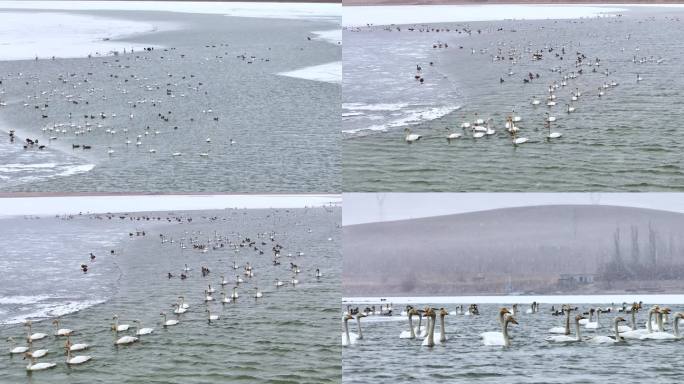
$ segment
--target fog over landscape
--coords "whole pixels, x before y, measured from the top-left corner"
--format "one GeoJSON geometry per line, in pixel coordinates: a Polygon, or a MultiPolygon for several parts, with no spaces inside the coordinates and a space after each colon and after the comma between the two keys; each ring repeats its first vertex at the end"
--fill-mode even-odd
{"type": "Polygon", "coordinates": [[[635,292],[684,292],[684,260],[681,256],[684,240],[684,214],[647,209],[615,206],[548,205],[492,210],[408,220],[352,225],[343,227],[343,290],[345,295],[394,295],[537,294],[635,292]]]}

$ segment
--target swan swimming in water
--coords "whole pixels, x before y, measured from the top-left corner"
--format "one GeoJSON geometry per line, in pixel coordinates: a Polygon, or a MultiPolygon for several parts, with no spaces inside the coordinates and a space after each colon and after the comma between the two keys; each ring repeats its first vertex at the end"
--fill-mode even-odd
{"type": "Polygon", "coordinates": [[[208,322],[210,325],[212,321],[220,320],[218,315],[212,315],[210,310],[208,309],[206,309],[206,311],[208,315],[208,322]]]}
{"type": "Polygon", "coordinates": [[[27,328],[27,340],[30,342],[37,340],[39,340],[47,337],[47,334],[43,333],[32,333],[32,322],[31,320],[27,320],[25,324],[27,328]]]}
{"type": "Polygon", "coordinates": [[[26,353],[29,349],[29,347],[20,346],[14,347],[16,344],[13,338],[9,337],[7,340],[10,345],[10,349],[9,353],[12,354],[19,354],[26,353]]]}
{"type": "Polygon", "coordinates": [[[115,314],[112,319],[116,321],[115,322],[112,326],[112,330],[114,330],[116,332],[121,332],[126,331],[129,329],[130,325],[128,324],[119,324],[118,315],[115,314]]]}
{"type": "MultiPolygon", "coordinates": [[[[580,320],[585,318],[581,315],[577,315],[575,318],[575,322],[576,336],[572,337],[567,335],[556,335],[545,337],[545,341],[553,343],[571,343],[578,342],[582,341],[581,337],[580,328],[580,320]]],[[[567,311],[568,320],[570,311],[567,311]]]]}
{"type": "Polygon", "coordinates": [[[357,325],[358,335],[357,339],[359,340],[363,339],[363,336],[361,327],[361,323],[360,319],[363,317],[366,317],[367,315],[362,313],[358,313],[356,316],[357,325]]]}
{"type": "MultiPolygon", "coordinates": [[[[656,315],[658,326],[658,331],[648,333],[641,336],[639,340],[675,340],[679,338],[675,335],[663,331],[662,316],[664,314],[669,314],[670,310],[668,308],[658,309],[653,310],[656,315]]],[[[674,323],[677,327],[677,334],[678,332],[678,324],[679,318],[675,317],[674,323]]]]}
{"type": "Polygon", "coordinates": [[[48,369],[55,367],[57,365],[54,363],[44,363],[46,362],[37,363],[35,362],[35,358],[30,352],[26,352],[24,355],[24,359],[30,358],[29,363],[26,367],[27,372],[28,371],[36,371],[48,369]]]}
{"type": "Polygon", "coordinates": [[[596,336],[586,341],[590,343],[601,344],[611,344],[620,343],[624,342],[624,338],[620,336],[619,329],[619,323],[625,321],[625,319],[619,316],[614,319],[614,328],[615,336],[614,338],[607,336],[596,336]]]}
{"type": "MultiPolygon", "coordinates": [[[[499,325],[503,326],[505,322],[506,316],[510,315],[510,310],[509,312],[508,308],[502,307],[504,308],[501,308],[498,315],[499,325]]],[[[487,339],[496,338],[500,337],[501,333],[501,332],[494,331],[490,331],[488,332],[484,332],[480,334],[480,336],[483,340],[487,339]]]]}
{"type": "Polygon", "coordinates": [[[412,317],[417,314],[417,312],[414,308],[410,308],[407,312],[409,324],[409,331],[402,331],[400,334],[399,338],[404,339],[415,339],[416,337],[415,330],[413,326],[412,317]]]}
{"type": "Polygon", "coordinates": [[[421,139],[422,137],[422,135],[416,134],[411,133],[411,130],[409,128],[405,128],[404,132],[405,134],[405,141],[410,144],[421,139]]]}
{"type": "Polygon", "coordinates": [[[636,329],[636,314],[638,310],[637,305],[632,305],[632,322],[635,327],[633,330],[621,333],[621,337],[628,339],[640,339],[644,335],[652,332],[652,324],[651,320],[656,309],[656,307],[654,307],[649,310],[649,314],[648,321],[645,328],[640,329],[636,329]]]}
{"type": "MultiPolygon", "coordinates": [[[[570,321],[571,309],[566,305],[562,305],[562,309],[565,314],[565,321],[563,327],[554,327],[548,330],[549,333],[569,335],[570,333],[570,321]]],[[[583,317],[581,317],[577,320],[579,324],[582,324],[582,321],[586,319],[583,317]]]]}
{"type": "Polygon", "coordinates": [[[511,346],[510,337],[508,333],[508,325],[512,323],[513,324],[519,324],[513,316],[507,315],[504,320],[504,323],[502,327],[502,332],[495,336],[492,335],[486,338],[483,338],[483,344],[489,346],[500,346],[509,347],[511,346]]]}
{"type": "Polygon", "coordinates": [[[163,327],[178,325],[179,321],[174,319],[168,320],[167,321],[167,317],[166,313],[163,312],[159,314],[164,318],[162,319],[164,319],[162,323],[163,327]]]}
{"type": "Polygon", "coordinates": [[[136,323],[137,327],[136,326],[137,330],[135,334],[139,336],[141,335],[145,335],[153,333],[154,329],[155,328],[141,328],[142,326],[142,322],[139,320],[133,320],[134,323],[136,323]]]}
{"type": "Polygon", "coordinates": [[[59,328],[59,324],[60,322],[59,317],[52,322],[55,327],[56,331],[55,332],[55,336],[67,336],[73,333],[73,330],[64,328],[59,328]]]}
{"type": "Polygon", "coordinates": [[[348,320],[350,320],[354,318],[350,315],[348,314],[343,317],[343,324],[344,330],[342,333],[342,346],[347,346],[351,345],[356,344],[357,340],[357,335],[353,333],[349,332],[348,325],[348,320]]]}
{"type": "Polygon", "coordinates": [[[134,343],[138,341],[139,340],[137,337],[131,336],[122,336],[122,337],[117,340],[116,339],[115,345],[125,345],[134,343]]]}
{"type": "Polygon", "coordinates": [[[92,357],[88,355],[80,355],[72,357],[69,343],[67,342],[65,345],[65,349],[67,353],[66,362],[67,365],[75,365],[82,364],[92,359],[92,357]]]}
{"type": "Polygon", "coordinates": [[[79,343],[73,344],[70,339],[70,336],[67,336],[67,338],[66,342],[69,346],[70,351],[74,352],[84,350],[89,348],[89,345],[84,343],[79,343]]]}

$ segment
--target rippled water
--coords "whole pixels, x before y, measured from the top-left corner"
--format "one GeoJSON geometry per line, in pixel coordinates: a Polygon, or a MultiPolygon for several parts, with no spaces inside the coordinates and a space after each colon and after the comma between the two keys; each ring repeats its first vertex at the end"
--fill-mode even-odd
{"type": "MultiPolygon", "coordinates": [[[[314,33],[340,28],[334,22],[226,17],[222,15],[183,14],[159,12],[93,12],[83,14],[174,24],[175,29],[128,37],[124,40],[138,46],[162,46],[154,51],[106,57],[28,61],[0,61],[0,99],[8,105],[0,107],[1,130],[15,129],[21,142],[27,137],[36,138],[48,147],[44,154],[33,148],[25,153],[18,142],[13,149],[0,151],[0,164],[23,164],[19,167],[0,167],[0,189],[8,191],[157,191],[161,192],[228,191],[333,191],[339,189],[339,84],[282,76],[278,73],[341,60],[340,46],[314,33]],[[72,145],[90,145],[93,149],[83,150],[72,145]]],[[[10,144],[5,132],[1,149],[10,144]]]]}
{"type": "Polygon", "coordinates": [[[343,134],[343,178],[345,191],[659,191],[681,190],[684,186],[683,162],[680,155],[684,134],[677,122],[681,113],[673,106],[683,101],[681,79],[674,74],[682,72],[682,45],[684,30],[678,9],[659,10],[631,7],[622,17],[573,20],[509,21],[437,24],[429,28],[449,28],[451,32],[410,32],[407,25],[391,32],[378,27],[344,31],[343,134]],[[556,91],[558,105],[550,109],[557,118],[552,130],[563,133],[562,139],[547,142],[543,124],[548,106],[531,106],[532,96],[546,99],[548,87],[554,80],[560,82],[561,75],[550,70],[560,66],[565,74],[575,69],[573,63],[577,51],[584,53],[590,61],[600,57],[601,65],[595,74],[585,65],[584,73],[556,91]],[[494,136],[477,140],[459,127],[463,121],[474,121],[476,112],[479,118],[493,118],[494,136]],[[516,148],[502,125],[513,109],[522,118],[519,137],[527,137],[529,142],[516,148]],[[530,49],[517,64],[491,60],[500,46],[505,54],[509,48],[530,49]],[[576,87],[582,92],[574,113],[567,115],[565,106],[576,87]],[[412,145],[405,144],[403,129],[407,126],[424,138],[412,145]],[[546,53],[543,60],[531,61],[531,53],[547,46],[557,48],[552,54],[546,53]],[[616,81],[620,85],[606,90],[604,97],[599,98],[597,88],[607,81],[616,81]],[[414,78],[416,64],[422,65],[425,82],[422,86],[414,78]],[[539,73],[541,77],[525,85],[522,79],[528,72],[539,73]],[[449,132],[463,133],[465,137],[448,144],[446,138],[449,132]],[[564,61],[554,55],[566,46],[564,61]],[[433,43],[448,43],[448,48],[434,49],[433,43]],[[649,59],[641,64],[632,61],[635,56],[649,59]],[[636,73],[642,75],[643,81],[636,83],[636,73]]]}
{"type": "MultiPolygon", "coordinates": [[[[483,332],[500,330],[497,314],[501,305],[480,305],[480,316],[449,315],[445,317],[447,343],[430,348],[421,346],[422,340],[399,339],[399,334],[408,328],[408,318],[400,316],[373,316],[362,319],[363,340],[343,349],[343,382],[347,383],[428,381],[435,380],[463,383],[480,382],[551,383],[568,383],[609,381],[622,382],[669,382],[678,378],[680,374],[675,362],[681,349],[681,341],[650,341],[630,340],[618,345],[597,345],[584,342],[570,345],[551,344],[543,340],[551,327],[561,326],[561,316],[551,316],[551,305],[545,303],[537,314],[519,313],[516,318],[520,325],[510,325],[509,333],[513,339],[511,348],[484,346],[479,335],[483,332]]],[[[611,313],[600,316],[601,328],[595,331],[582,328],[581,334],[584,340],[597,335],[612,335],[612,320],[617,314],[611,313]]],[[[638,326],[643,329],[647,316],[645,309],[637,318],[638,326]]],[[[673,313],[684,309],[684,305],[671,305],[673,313]]],[[[456,304],[448,304],[447,311],[456,311],[456,304]]],[[[589,305],[577,305],[582,312],[588,310],[589,305]]],[[[355,322],[350,322],[350,330],[356,332],[355,322]]],[[[666,326],[666,332],[672,332],[672,322],[666,326]]],[[[439,333],[439,318],[435,330],[439,333]]],[[[521,305],[522,313],[528,308],[521,305]]],[[[437,309],[446,304],[436,304],[437,309]]],[[[624,315],[629,322],[630,315],[624,315]]]]}
{"type": "MultiPolygon", "coordinates": [[[[339,230],[340,210],[318,208],[285,210],[233,210],[184,213],[151,213],[151,217],[162,217],[161,221],[79,216],[71,220],[44,218],[38,220],[2,219],[3,230],[22,237],[1,245],[2,254],[10,254],[12,262],[4,261],[15,278],[0,281],[0,296],[3,310],[7,309],[5,301],[13,301],[9,308],[11,313],[0,313],[3,323],[14,317],[17,307],[25,314],[39,312],[45,302],[52,303],[59,295],[81,303],[93,296],[106,299],[104,303],[62,316],[61,327],[75,329],[72,341],[91,344],[90,350],[77,353],[93,356],[93,361],[67,369],[62,352],[64,340],[51,337],[34,343],[34,348],[48,348],[50,353],[38,361],[59,363],[56,368],[27,375],[24,361],[18,356],[3,355],[0,365],[1,381],[41,383],[106,382],[114,375],[122,382],[204,383],[209,382],[339,382],[341,373],[340,348],[337,342],[337,304],[340,294],[339,230]],[[220,274],[225,273],[227,295],[231,293],[236,272],[231,268],[234,260],[241,266],[250,261],[255,275],[252,279],[242,276],[242,268],[237,272],[247,281],[238,287],[240,297],[235,304],[204,304],[203,291],[209,283],[216,289],[215,298],[220,299],[220,274]],[[118,314],[122,323],[133,324],[131,320],[140,319],[145,327],[155,327],[154,333],[133,346],[114,348],[115,335],[109,328],[114,314],[118,314]],[[189,236],[205,241],[217,235],[235,242],[239,235],[253,238],[264,255],[244,246],[237,251],[220,248],[203,253],[189,246],[189,236]],[[180,317],[180,324],[166,329],[160,327],[160,311],[172,312],[171,305],[183,294],[191,308],[180,317]],[[274,231],[276,242],[283,246],[281,265],[272,266],[271,241],[256,234],[274,231]],[[289,261],[300,265],[299,285],[276,288],[273,283],[276,278],[290,281],[289,261]],[[86,275],[81,273],[79,267],[91,251],[98,256],[86,275]],[[220,316],[219,320],[207,324],[205,308],[220,316]],[[185,264],[192,268],[186,281],[177,278],[185,264]],[[256,302],[252,299],[257,284],[264,296],[256,302]],[[209,267],[212,272],[204,279],[199,272],[202,265],[209,267]],[[160,233],[175,241],[161,244],[160,233]],[[144,231],[147,235],[130,237],[129,232],[144,231]],[[315,277],[316,267],[324,274],[318,282],[315,277]],[[180,241],[183,237],[189,248],[181,249],[180,241]],[[168,279],[166,275],[170,270],[176,277],[168,279]],[[109,249],[115,249],[115,255],[106,254],[109,249]]],[[[23,344],[24,328],[19,324],[0,324],[0,339],[13,336],[23,344]]],[[[33,332],[52,333],[51,318],[34,317],[33,332]]],[[[63,311],[78,309],[61,305],[63,311]]]]}

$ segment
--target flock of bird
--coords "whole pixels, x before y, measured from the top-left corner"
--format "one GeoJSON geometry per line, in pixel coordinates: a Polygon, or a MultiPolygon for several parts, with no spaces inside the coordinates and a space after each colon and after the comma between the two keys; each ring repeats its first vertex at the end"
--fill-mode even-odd
{"type": "MultiPolygon", "coordinates": [[[[533,96],[527,103],[532,108],[531,115],[539,115],[538,109],[545,108],[543,119],[539,124],[543,124],[544,140],[551,141],[563,137],[563,132],[554,131],[552,125],[560,118],[559,113],[570,115],[576,111],[582,101],[591,100],[592,96],[595,100],[607,97],[607,92],[619,86],[619,82],[611,78],[618,72],[604,68],[604,62],[598,57],[591,59],[582,51],[572,49],[573,43],[559,43],[555,45],[546,44],[533,50],[532,43],[515,46],[504,41],[498,41],[495,54],[488,48],[479,49],[471,48],[470,53],[475,56],[478,52],[481,56],[491,58],[491,62],[508,66],[507,74],[498,79],[502,85],[515,76],[514,67],[543,61],[556,60],[557,64],[551,64],[549,71],[554,78],[548,82],[546,95],[533,96]],[[578,84],[572,85],[581,77],[586,78],[593,75],[594,88],[582,89],[578,84]],[[564,108],[558,110],[559,105],[564,108]]],[[[498,132],[493,118],[475,113],[471,118],[456,124],[460,130],[448,126],[446,135],[437,137],[445,138],[448,143],[458,139],[466,138],[477,139],[495,137],[498,132]]],[[[511,143],[514,147],[531,141],[529,137],[522,136],[522,127],[528,119],[514,110],[506,114],[502,127],[510,136],[511,143]]],[[[661,57],[647,56],[639,57],[640,48],[636,46],[632,60],[635,65],[652,63],[661,64],[666,60],[661,57]]],[[[407,126],[404,130],[404,141],[410,144],[427,137],[422,134],[412,132],[407,126]]],[[[522,77],[523,89],[529,83],[542,81],[539,73],[526,72],[522,77]]],[[[472,29],[467,27],[460,29],[442,28],[442,32],[452,31],[470,35],[475,33],[472,29]]],[[[414,79],[423,85],[424,79],[421,65],[417,65],[414,79]]],[[[440,32],[440,28],[415,28],[408,31],[418,30],[423,31],[440,32]]],[[[448,48],[449,44],[441,42],[431,44],[433,48],[448,48]]],[[[639,83],[645,79],[637,72],[634,80],[639,83]]],[[[477,35],[485,33],[485,30],[477,30],[477,35]]],[[[536,122],[530,121],[529,126],[536,126],[536,122]]],[[[436,62],[432,61],[428,65],[435,66],[436,62]]],[[[402,27],[386,27],[400,30],[402,27]]],[[[463,44],[457,48],[464,50],[463,44]]],[[[625,52],[626,48],[621,48],[621,53],[625,52]]],[[[632,38],[630,33],[625,40],[632,38]]],[[[502,27],[495,30],[503,31],[502,27]]]]}
{"type": "MultiPolygon", "coordinates": [[[[636,316],[644,309],[642,301],[628,306],[625,302],[621,307],[591,308],[581,313],[576,306],[562,305],[560,309],[551,306],[551,314],[559,317],[563,320],[560,326],[548,329],[545,341],[552,344],[580,343],[599,344],[612,344],[625,343],[629,340],[636,342],[646,340],[680,340],[684,337],[679,330],[680,321],[684,321],[684,312],[672,313],[670,308],[654,305],[648,309],[648,317],[641,328],[636,316]],[[600,322],[600,314],[618,313],[612,319],[609,329],[613,333],[608,335],[597,335],[598,331],[604,328],[600,322]],[[594,331],[594,335],[588,338],[582,337],[581,328],[594,331]],[[672,332],[666,330],[671,314],[672,332]],[[631,320],[631,326],[623,325],[626,321],[625,316],[631,320]],[[573,328],[576,334],[571,335],[573,328]]],[[[400,331],[399,339],[422,340],[422,346],[432,347],[437,344],[444,344],[448,341],[445,319],[446,315],[458,315],[472,317],[481,315],[476,304],[472,304],[465,312],[461,304],[455,311],[448,312],[445,308],[433,308],[427,305],[423,310],[408,306],[400,315],[408,319],[408,330],[400,331]],[[435,332],[438,315],[440,327],[439,332],[435,332]],[[422,326],[423,318],[427,318],[427,324],[422,326]],[[414,317],[418,317],[418,325],[414,321],[414,317]]],[[[479,335],[484,346],[494,346],[511,347],[513,338],[509,333],[509,325],[517,325],[522,314],[518,309],[518,305],[514,304],[512,308],[502,307],[496,315],[500,330],[484,332],[479,335]]],[[[392,310],[375,311],[372,307],[361,310],[348,307],[343,316],[342,346],[356,345],[363,337],[360,319],[370,316],[392,316],[392,310]],[[357,333],[350,331],[348,321],[356,319],[357,333]]],[[[541,307],[539,303],[533,302],[524,314],[533,316],[539,312],[541,307]]],[[[457,332],[452,330],[452,335],[457,332]]]]}
{"type": "MultiPolygon", "coordinates": [[[[245,299],[257,302],[263,299],[266,293],[295,287],[300,283],[302,267],[298,264],[305,252],[284,253],[284,246],[275,239],[284,235],[274,231],[257,233],[255,238],[233,233],[223,235],[216,231],[210,235],[206,235],[201,231],[184,231],[178,241],[170,234],[159,233],[159,237],[162,247],[170,245],[179,247],[182,253],[188,248],[198,255],[212,251],[233,251],[235,259],[230,267],[236,275],[234,280],[226,279],[227,272],[220,274],[220,279],[212,285],[211,270],[206,265],[201,265],[201,275],[206,285],[201,294],[193,295],[196,299],[196,304],[188,304],[184,295],[180,295],[174,303],[169,303],[171,313],[160,311],[160,326],[164,328],[182,326],[184,318],[196,308],[195,312],[203,313],[209,326],[222,320],[216,305],[235,304],[245,299]],[[282,273],[281,258],[293,260],[284,266],[291,278],[285,280],[275,279],[272,284],[273,289],[265,293],[257,284],[257,274],[267,275],[266,271],[257,271],[253,262],[245,261],[241,266],[237,261],[239,254],[253,250],[254,262],[268,252],[272,257],[271,264],[277,273],[282,273]],[[220,293],[220,298],[214,296],[220,293]]],[[[18,335],[8,338],[11,355],[23,355],[24,359],[29,359],[26,371],[38,371],[57,367],[57,362],[43,362],[38,360],[46,357],[50,352],[46,346],[41,344],[53,338],[59,342],[64,341],[63,346],[67,365],[71,366],[86,363],[94,358],[90,355],[72,355],[72,353],[91,349],[91,344],[79,342],[73,343],[71,338],[81,336],[78,330],[58,327],[65,320],[58,318],[52,321],[55,328],[53,335],[33,331],[33,322],[29,319],[23,324],[27,332],[25,338],[27,345],[17,345],[18,335]]],[[[156,331],[154,327],[144,327],[143,323],[133,314],[125,314],[134,325],[120,320],[119,314],[114,314],[110,326],[111,331],[114,335],[113,346],[118,347],[131,345],[141,341],[142,337],[153,338],[156,331]]],[[[147,215],[107,214],[90,216],[99,220],[154,221],[164,221],[182,223],[189,223],[193,221],[190,216],[176,215],[166,217],[147,215]]],[[[194,278],[192,270],[186,263],[177,276],[169,271],[165,278],[171,279],[179,276],[182,280],[194,278]]],[[[318,282],[324,277],[320,270],[316,268],[311,280],[318,282]]],[[[130,237],[147,235],[143,229],[128,233],[130,237]]],[[[201,218],[211,222],[220,220],[220,216],[202,216],[201,218]]],[[[109,257],[115,257],[119,254],[112,251],[109,257]]],[[[312,229],[308,228],[306,233],[312,233],[312,229]]],[[[91,261],[95,259],[91,251],[91,261]]],[[[267,281],[260,281],[264,286],[267,281]]],[[[262,268],[267,268],[268,262],[262,268]]]]}

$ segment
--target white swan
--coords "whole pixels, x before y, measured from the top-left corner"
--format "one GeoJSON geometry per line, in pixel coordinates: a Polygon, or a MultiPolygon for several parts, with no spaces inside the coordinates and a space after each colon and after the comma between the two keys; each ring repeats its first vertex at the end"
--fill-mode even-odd
{"type": "Polygon", "coordinates": [[[435,334],[434,329],[435,331],[436,316],[435,311],[431,308],[426,308],[424,314],[428,318],[428,322],[427,329],[428,327],[427,336],[423,341],[421,345],[423,346],[432,347],[435,345],[435,334]]]}
{"type": "Polygon", "coordinates": [[[79,351],[84,350],[89,348],[89,345],[84,343],[77,343],[75,344],[71,343],[70,336],[67,336],[66,344],[69,345],[69,350],[73,352],[75,351],[79,351]]]}
{"type": "Polygon", "coordinates": [[[502,332],[490,333],[488,337],[483,338],[483,344],[487,346],[499,346],[510,347],[511,345],[510,338],[508,332],[508,326],[510,323],[515,324],[519,324],[513,316],[507,315],[504,320],[504,324],[502,326],[502,332]]]}
{"type": "Polygon", "coordinates": [[[571,106],[570,104],[566,104],[567,108],[567,113],[569,114],[575,111],[575,107],[571,106]]]}
{"type": "Polygon", "coordinates": [[[30,342],[42,339],[47,337],[47,334],[43,333],[32,333],[32,322],[31,320],[27,320],[25,324],[27,328],[27,340],[30,342]]]}
{"type": "Polygon", "coordinates": [[[125,345],[134,343],[138,341],[139,340],[138,337],[130,336],[122,336],[122,337],[115,341],[115,345],[125,345]]]}
{"type": "Polygon", "coordinates": [[[205,302],[213,301],[214,299],[212,295],[210,294],[205,290],[204,293],[205,296],[204,299],[205,302]]]}
{"type": "Polygon", "coordinates": [[[344,330],[342,333],[342,346],[347,346],[351,345],[356,344],[357,340],[357,335],[348,331],[348,320],[352,319],[354,318],[350,315],[348,314],[343,317],[343,324],[344,330]]]}
{"type": "Polygon", "coordinates": [[[67,336],[73,333],[73,330],[64,328],[59,329],[59,320],[58,318],[52,322],[55,327],[56,331],[55,332],[55,336],[67,336]]]}
{"type": "Polygon", "coordinates": [[[540,100],[537,99],[536,96],[533,96],[533,99],[531,103],[532,105],[536,105],[535,106],[540,104],[540,100]]]}
{"type": "Polygon", "coordinates": [[[208,309],[206,309],[206,311],[208,315],[208,322],[210,325],[212,321],[220,320],[218,315],[212,315],[210,310],[208,309]]]}
{"type": "Polygon", "coordinates": [[[80,355],[72,357],[71,354],[71,350],[69,345],[67,344],[65,348],[67,352],[66,363],[68,365],[75,365],[82,364],[92,359],[92,357],[87,355],[80,355]]]}
{"type": "Polygon", "coordinates": [[[417,311],[413,308],[412,308],[407,312],[409,324],[409,331],[402,331],[400,334],[399,338],[402,339],[415,339],[416,337],[415,330],[413,326],[412,317],[417,314],[417,311]]]}
{"type": "MultiPolygon", "coordinates": [[[[654,307],[649,310],[649,314],[648,321],[646,324],[646,328],[636,329],[626,332],[621,333],[621,336],[627,339],[640,339],[642,336],[652,332],[652,324],[651,320],[654,313],[655,313],[656,307],[654,307]]],[[[636,306],[633,306],[631,316],[632,314],[632,322],[635,327],[636,328],[636,313],[637,311],[636,306]]]]}
{"type": "Polygon", "coordinates": [[[167,317],[166,313],[163,312],[159,314],[164,318],[162,319],[164,319],[162,323],[163,327],[178,325],[179,321],[174,319],[168,320],[167,321],[167,317]]]}
{"type": "Polygon", "coordinates": [[[547,140],[559,138],[562,136],[562,133],[558,132],[551,132],[551,125],[550,121],[547,121],[546,126],[548,130],[547,140]]]}
{"type": "Polygon", "coordinates": [[[115,322],[112,326],[112,330],[116,331],[114,332],[119,332],[126,331],[129,329],[130,325],[128,324],[119,324],[118,315],[115,314],[112,319],[116,321],[115,322]]]}
{"type": "Polygon", "coordinates": [[[462,135],[459,133],[450,133],[446,138],[448,143],[451,143],[451,141],[460,138],[462,135]]]}
{"type": "Polygon", "coordinates": [[[600,327],[599,319],[601,310],[603,309],[597,307],[595,312],[596,314],[596,321],[594,322],[588,322],[585,326],[585,328],[590,329],[599,329],[600,327]]]}
{"type": "MultiPolygon", "coordinates": [[[[562,308],[565,314],[565,319],[563,327],[552,327],[548,332],[550,333],[568,335],[570,334],[570,327],[569,329],[570,321],[570,317],[571,311],[569,307],[564,304],[562,308]]],[[[578,324],[582,324],[583,316],[579,316],[576,320],[578,324]]]]}
{"type": "Polygon", "coordinates": [[[36,371],[48,369],[55,367],[57,365],[54,363],[44,363],[46,362],[37,363],[35,362],[35,358],[30,352],[26,352],[24,356],[24,359],[29,358],[29,363],[26,367],[27,372],[28,371],[36,371]]]}
{"type": "MultiPolygon", "coordinates": [[[[670,310],[667,308],[663,309],[657,309],[654,311],[656,315],[657,319],[658,327],[658,331],[648,333],[641,336],[639,340],[675,340],[679,338],[673,334],[668,333],[663,331],[662,322],[662,314],[669,314],[670,310]]],[[[674,320],[676,324],[679,319],[675,318],[674,320]]]]}
{"type": "Polygon", "coordinates": [[[624,338],[620,336],[619,329],[619,323],[625,321],[624,318],[618,316],[614,320],[614,328],[615,336],[614,338],[606,336],[596,336],[591,338],[586,341],[590,343],[601,344],[611,344],[620,343],[624,342],[624,338]]]}
{"type": "Polygon", "coordinates": [[[29,349],[28,347],[24,347],[20,346],[14,347],[16,344],[13,338],[9,337],[7,340],[10,345],[10,349],[9,353],[12,354],[19,354],[26,353],[29,349]]]}
{"type": "Polygon", "coordinates": [[[263,293],[260,291],[258,287],[255,287],[255,293],[254,298],[257,299],[263,297],[263,293]]]}
{"type": "Polygon", "coordinates": [[[222,273],[221,278],[221,280],[220,285],[223,286],[227,285],[228,283],[227,279],[226,281],[224,276],[222,273]]]}
{"type": "Polygon", "coordinates": [[[211,287],[210,283],[208,286],[208,289],[206,291],[207,293],[211,293],[210,294],[215,292],[215,289],[211,287]]]}
{"type": "Polygon", "coordinates": [[[189,304],[185,303],[184,300],[184,296],[180,296],[178,297],[180,300],[180,308],[187,309],[189,309],[189,304]]]}
{"type": "MultiPolygon", "coordinates": [[[[575,318],[575,322],[576,336],[572,337],[567,335],[556,335],[545,337],[545,341],[553,343],[566,343],[581,342],[580,321],[585,318],[581,315],[577,315],[575,318]]],[[[568,317],[569,320],[569,311],[567,311],[568,317]]]]}
{"type": "Polygon", "coordinates": [[[359,340],[363,339],[363,336],[361,327],[361,323],[360,319],[363,317],[366,317],[367,315],[362,313],[358,313],[356,316],[357,325],[358,335],[357,340],[359,340]]]}
{"type": "Polygon", "coordinates": [[[239,295],[237,291],[237,287],[233,287],[233,290],[231,294],[231,299],[236,300],[238,299],[239,295]]]}
{"type": "Polygon", "coordinates": [[[136,326],[137,330],[135,334],[139,336],[142,335],[146,335],[150,334],[154,332],[154,328],[142,328],[142,322],[139,320],[133,320],[134,323],[136,323],[137,327],[136,326]]]}
{"type": "Polygon", "coordinates": [[[411,133],[411,130],[409,128],[405,128],[404,133],[405,131],[405,141],[410,144],[421,139],[422,135],[416,134],[411,133]]]}
{"type": "Polygon", "coordinates": [[[514,132],[513,139],[513,145],[516,146],[523,144],[527,142],[528,142],[528,138],[524,137],[517,138],[514,132]]]}

